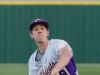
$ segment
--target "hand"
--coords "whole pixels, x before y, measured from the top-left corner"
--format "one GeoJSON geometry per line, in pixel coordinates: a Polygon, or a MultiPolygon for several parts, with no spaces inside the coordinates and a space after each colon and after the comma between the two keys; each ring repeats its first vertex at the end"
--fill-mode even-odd
{"type": "Polygon", "coordinates": [[[56,75],[56,74],[53,70],[50,75],[56,75]]]}
{"type": "Polygon", "coordinates": [[[52,73],[51,73],[50,75],[57,75],[52,73]]]}

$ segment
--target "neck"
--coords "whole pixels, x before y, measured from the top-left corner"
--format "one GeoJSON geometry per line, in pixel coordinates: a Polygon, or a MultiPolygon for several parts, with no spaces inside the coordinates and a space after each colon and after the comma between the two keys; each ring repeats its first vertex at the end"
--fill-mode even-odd
{"type": "Polygon", "coordinates": [[[40,53],[44,53],[48,45],[48,40],[44,42],[36,42],[37,45],[39,49],[40,53]]]}

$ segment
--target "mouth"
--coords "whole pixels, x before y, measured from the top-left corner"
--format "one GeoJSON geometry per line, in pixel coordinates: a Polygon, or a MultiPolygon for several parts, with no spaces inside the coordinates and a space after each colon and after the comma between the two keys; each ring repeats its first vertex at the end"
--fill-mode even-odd
{"type": "Polygon", "coordinates": [[[40,36],[44,36],[42,35],[37,35],[40,36]]]}

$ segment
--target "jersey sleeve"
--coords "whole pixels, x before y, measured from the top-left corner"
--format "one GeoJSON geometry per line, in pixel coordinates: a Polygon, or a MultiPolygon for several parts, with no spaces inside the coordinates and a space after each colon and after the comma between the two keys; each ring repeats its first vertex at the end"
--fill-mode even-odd
{"type": "Polygon", "coordinates": [[[53,49],[56,53],[58,55],[60,54],[58,53],[60,49],[64,47],[64,46],[68,46],[70,50],[70,51],[72,55],[72,50],[70,46],[66,41],[62,40],[55,40],[53,44],[53,49]]]}
{"type": "Polygon", "coordinates": [[[33,53],[30,58],[28,62],[29,75],[37,75],[37,71],[39,70],[36,70],[37,68],[34,61],[35,53],[33,53]]]}
{"type": "Polygon", "coordinates": [[[33,74],[31,70],[31,61],[30,59],[28,63],[29,75],[32,75],[33,74]]]}
{"type": "Polygon", "coordinates": [[[28,63],[29,75],[33,75],[34,74],[32,70],[32,60],[33,62],[32,57],[33,56],[32,54],[28,62],[28,63]]]}

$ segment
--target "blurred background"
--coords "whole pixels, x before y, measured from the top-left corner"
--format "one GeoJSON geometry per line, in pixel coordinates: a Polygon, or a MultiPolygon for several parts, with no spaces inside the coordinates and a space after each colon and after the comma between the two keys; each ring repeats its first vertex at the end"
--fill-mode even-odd
{"type": "Polygon", "coordinates": [[[31,39],[29,35],[29,25],[32,20],[40,18],[41,19],[43,19],[48,22],[50,26],[49,31],[50,29],[50,36],[47,38],[52,39],[62,39],[68,42],[72,48],[73,50],[75,62],[76,62],[79,73],[79,75],[99,75],[100,73],[100,31],[100,4],[99,0],[53,0],[0,0],[0,75],[28,75],[28,60],[33,52],[37,49],[37,47],[34,41],[34,40],[31,39]]]}

